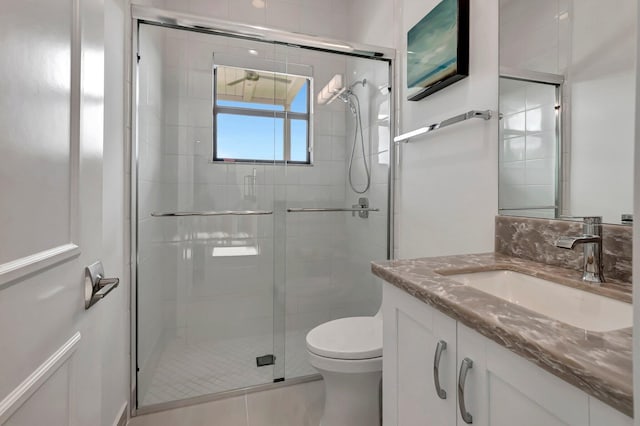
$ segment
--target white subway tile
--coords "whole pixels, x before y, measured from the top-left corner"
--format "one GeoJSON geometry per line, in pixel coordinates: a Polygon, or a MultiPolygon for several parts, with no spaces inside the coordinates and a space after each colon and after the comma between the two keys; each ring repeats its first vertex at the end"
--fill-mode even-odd
{"type": "Polygon", "coordinates": [[[553,185],[555,181],[555,161],[552,159],[541,159],[539,160],[527,160],[525,163],[525,181],[527,185],[553,185]]]}
{"type": "Polygon", "coordinates": [[[505,162],[521,161],[525,159],[525,137],[515,137],[515,138],[502,139],[502,148],[500,152],[501,156],[500,161],[505,162]]]}
{"type": "Polygon", "coordinates": [[[556,139],[555,132],[543,132],[545,133],[533,134],[527,134],[526,139],[526,160],[541,159],[553,159],[556,155],[556,139]]]}

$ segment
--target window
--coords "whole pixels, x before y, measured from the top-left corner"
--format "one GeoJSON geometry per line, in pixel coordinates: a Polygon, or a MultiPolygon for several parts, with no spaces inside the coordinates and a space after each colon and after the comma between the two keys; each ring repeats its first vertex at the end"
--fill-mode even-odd
{"type": "Polygon", "coordinates": [[[214,99],[213,106],[214,139],[213,160],[229,162],[282,162],[304,164],[310,164],[310,108],[309,104],[311,85],[309,77],[217,65],[214,69],[214,99]]]}

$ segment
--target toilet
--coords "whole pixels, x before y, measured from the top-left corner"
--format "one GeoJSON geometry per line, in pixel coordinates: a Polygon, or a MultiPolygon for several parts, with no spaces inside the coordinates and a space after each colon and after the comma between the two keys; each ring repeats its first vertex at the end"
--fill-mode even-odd
{"type": "Polygon", "coordinates": [[[325,385],[325,406],[320,426],[380,426],[380,388],[382,372],[382,318],[379,314],[372,317],[353,317],[334,320],[317,326],[307,334],[306,341],[310,362],[322,375],[325,385]]]}

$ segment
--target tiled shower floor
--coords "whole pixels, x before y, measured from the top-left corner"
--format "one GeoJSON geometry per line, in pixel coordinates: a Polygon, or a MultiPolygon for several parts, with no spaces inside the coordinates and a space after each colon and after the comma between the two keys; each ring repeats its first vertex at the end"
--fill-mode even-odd
{"type": "MultiPolygon", "coordinates": [[[[273,336],[254,336],[218,341],[202,341],[187,345],[181,338],[168,342],[159,358],[158,364],[146,393],[139,396],[139,406],[145,406],[216,393],[261,384],[272,383],[274,378],[274,366],[256,367],[256,357],[273,353],[273,336]]],[[[306,332],[295,332],[286,335],[285,378],[292,378],[316,374],[318,372],[308,364],[305,342],[306,332]]]]}

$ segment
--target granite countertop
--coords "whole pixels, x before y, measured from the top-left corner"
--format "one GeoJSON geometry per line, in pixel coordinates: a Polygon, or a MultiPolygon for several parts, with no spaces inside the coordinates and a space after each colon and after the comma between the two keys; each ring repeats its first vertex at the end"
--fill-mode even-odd
{"type": "Polygon", "coordinates": [[[603,332],[593,332],[568,325],[452,280],[446,275],[504,269],[519,272],[611,297],[631,303],[631,295],[627,286],[616,282],[605,284],[599,288],[588,286],[579,281],[580,272],[496,253],[479,254],[377,262],[372,262],[372,270],[374,274],[523,357],[529,360],[587,393],[629,416],[633,416],[632,349],[632,328],[603,332]]]}

